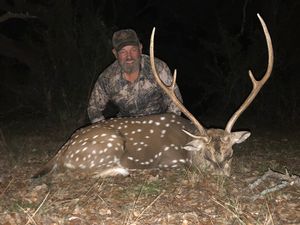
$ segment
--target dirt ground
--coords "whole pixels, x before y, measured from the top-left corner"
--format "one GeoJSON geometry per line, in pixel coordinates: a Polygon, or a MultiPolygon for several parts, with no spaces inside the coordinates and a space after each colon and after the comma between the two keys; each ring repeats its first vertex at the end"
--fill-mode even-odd
{"type": "Polygon", "coordinates": [[[37,127],[35,120],[26,124],[17,122],[1,125],[0,138],[0,224],[7,225],[21,224],[44,225],[64,224],[69,225],[137,225],[141,224],[184,225],[192,225],[196,224],[211,225],[241,224],[250,225],[300,224],[300,185],[290,180],[275,178],[260,179],[270,169],[281,173],[300,174],[300,146],[299,133],[283,133],[273,130],[266,132],[262,130],[255,130],[250,138],[244,143],[235,147],[232,176],[230,178],[214,177],[204,172],[197,172],[184,169],[177,171],[134,171],[127,177],[117,177],[101,179],[96,179],[88,177],[76,178],[71,174],[65,173],[58,173],[33,180],[30,179],[31,175],[46,162],[67,139],[70,134],[75,130],[75,126],[62,129],[51,125],[37,127]],[[263,181],[253,188],[249,185],[256,181],[263,181]],[[288,185],[279,190],[280,185],[288,185]],[[272,188],[277,188],[274,192],[272,188]]]}

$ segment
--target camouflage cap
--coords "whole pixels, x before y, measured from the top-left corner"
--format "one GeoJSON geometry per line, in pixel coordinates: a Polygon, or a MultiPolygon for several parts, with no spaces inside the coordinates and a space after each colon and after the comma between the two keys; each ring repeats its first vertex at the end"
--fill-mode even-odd
{"type": "Polygon", "coordinates": [[[140,43],[140,42],[135,31],[131,29],[125,29],[117,31],[113,34],[112,40],[112,44],[114,49],[116,49],[116,51],[118,51],[127,45],[134,45],[138,46],[140,43]]]}

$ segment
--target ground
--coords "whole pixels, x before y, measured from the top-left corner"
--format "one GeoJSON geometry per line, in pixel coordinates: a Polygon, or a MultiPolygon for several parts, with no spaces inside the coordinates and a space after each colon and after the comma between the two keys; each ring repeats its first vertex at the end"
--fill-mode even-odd
{"type": "Polygon", "coordinates": [[[300,174],[300,146],[299,133],[291,132],[280,132],[270,129],[267,133],[262,129],[256,129],[247,141],[235,147],[232,176],[228,178],[220,177],[214,177],[207,173],[187,170],[153,171],[136,171],[127,177],[118,177],[99,179],[88,177],[77,178],[68,173],[57,173],[33,180],[29,178],[47,161],[64,142],[75,128],[63,124],[59,126],[50,125],[37,126],[40,122],[35,121],[3,123],[0,130],[0,224],[6,225],[25,224],[52,225],[56,224],[77,225],[85,224],[116,225],[160,224],[165,225],[192,225],[196,224],[211,225],[241,224],[250,225],[300,224],[300,190],[298,185],[289,185],[282,189],[263,195],[262,191],[269,190],[282,182],[276,178],[267,178],[251,190],[249,185],[258,180],[267,172],[269,168],[281,173],[300,174]]]}

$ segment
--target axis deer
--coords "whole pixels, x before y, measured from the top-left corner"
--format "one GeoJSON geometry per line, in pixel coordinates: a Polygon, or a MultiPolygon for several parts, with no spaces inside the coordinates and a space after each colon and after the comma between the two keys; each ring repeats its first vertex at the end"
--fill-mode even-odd
{"type": "Polygon", "coordinates": [[[205,129],[201,124],[183,105],[176,97],[173,90],[173,86],[176,80],[176,69],[172,86],[166,86],[160,79],[155,67],[154,50],[154,28],[151,36],[150,49],[151,66],[157,82],[187,117],[189,120],[179,116],[171,114],[165,114],[126,118],[115,118],[93,124],[77,130],[52,159],[39,171],[33,177],[35,178],[43,175],[60,167],[64,167],[68,169],[76,169],[84,173],[98,177],[102,177],[120,175],[128,175],[131,169],[145,169],[156,168],[160,169],[175,168],[182,166],[194,166],[200,169],[207,169],[213,174],[230,176],[231,163],[233,152],[232,145],[244,142],[250,136],[250,132],[244,131],[232,132],[232,127],[241,114],[249,106],[265,83],[270,77],[273,65],[273,50],[270,35],[263,19],[258,15],[260,21],[265,35],[268,49],[268,66],[266,72],[261,80],[256,80],[250,70],[249,75],[253,85],[252,91],[240,107],[232,116],[229,120],[225,129],[205,129]]]}

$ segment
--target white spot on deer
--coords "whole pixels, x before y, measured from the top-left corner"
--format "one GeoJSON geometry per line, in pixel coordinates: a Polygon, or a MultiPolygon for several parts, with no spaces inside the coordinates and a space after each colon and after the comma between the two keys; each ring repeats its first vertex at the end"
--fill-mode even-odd
{"type": "Polygon", "coordinates": [[[175,168],[179,165],[175,164],[174,164],[170,167],[175,168]]]}
{"type": "Polygon", "coordinates": [[[88,158],[91,158],[91,154],[88,154],[88,158]]]}
{"type": "Polygon", "coordinates": [[[135,139],[132,137],[128,139],[131,141],[133,141],[135,139]]]}
{"type": "Polygon", "coordinates": [[[137,132],[141,132],[142,130],[141,129],[137,129],[137,132]]]}
{"type": "Polygon", "coordinates": [[[133,161],[138,162],[139,162],[139,159],[136,159],[133,161]]]}
{"type": "Polygon", "coordinates": [[[132,131],[131,134],[135,134],[136,132],[137,131],[132,131]]]}
{"type": "Polygon", "coordinates": [[[96,150],[92,150],[92,154],[96,154],[96,150]]]}
{"type": "Polygon", "coordinates": [[[123,128],[121,127],[120,125],[117,129],[119,130],[123,128]]]}
{"type": "MultiPolygon", "coordinates": [[[[94,139],[98,138],[100,136],[98,135],[94,135],[93,138],[94,139]]],[[[102,134],[101,137],[107,136],[106,135],[106,134],[102,134]]]]}
{"type": "Polygon", "coordinates": [[[74,156],[74,154],[72,154],[71,153],[70,158],[73,158],[74,156]]]}
{"type": "Polygon", "coordinates": [[[173,164],[179,162],[176,160],[172,160],[172,162],[173,164]]]}
{"type": "Polygon", "coordinates": [[[151,128],[149,132],[151,133],[154,133],[154,130],[152,129],[151,128]]]}
{"type": "Polygon", "coordinates": [[[155,125],[158,126],[160,125],[160,122],[155,122],[155,125]]]}
{"type": "Polygon", "coordinates": [[[113,138],[109,138],[108,141],[114,141],[114,139],[113,138]]]}
{"type": "Polygon", "coordinates": [[[75,169],[75,166],[69,162],[68,163],[64,163],[64,166],[68,168],[75,169]]]}
{"type": "Polygon", "coordinates": [[[148,147],[148,144],[144,144],[144,147],[148,147]]]}
{"type": "Polygon", "coordinates": [[[147,135],[144,137],[147,139],[151,138],[147,135]]]}
{"type": "Polygon", "coordinates": [[[143,143],[145,142],[140,142],[141,145],[145,144],[143,143]]]}
{"type": "Polygon", "coordinates": [[[107,152],[108,149],[106,147],[103,151],[104,153],[107,152]]]}
{"type": "Polygon", "coordinates": [[[159,118],[161,119],[159,120],[163,120],[167,119],[163,116],[159,118]]]}
{"type": "Polygon", "coordinates": [[[179,121],[175,122],[178,124],[181,124],[181,122],[179,121]]]}
{"type": "Polygon", "coordinates": [[[166,123],[165,126],[168,127],[171,125],[168,123],[166,123]]]}
{"type": "Polygon", "coordinates": [[[77,139],[79,136],[80,135],[77,135],[73,138],[77,139]]]}
{"type": "Polygon", "coordinates": [[[144,164],[148,165],[151,164],[147,161],[145,161],[144,164]]]}
{"type": "Polygon", "coordinates": [[[138,144],[139,143],[135,142],[133,144],[134,146],[138,144]]]}
{"type": "Polygon", "coordinates": [[[94,161],[92,161],[89,167],[89,168],[93,168],[95,166],[94,161]]]}
{"type": "Polygon", "coordinates": [[[161,133],[162,134],[164,135],[166,132],[166,130],[162,130],[161,133]]]}
{"type": "Polygon", "coordinates": [[[110,148],[114,145],[111,143],[107,143],[107,147],[110,148]]]}
{"type": "Polygon", "coordinates": [[[134,124],[135,122],[136,121],[131,121],[131,124],[134,124]]]}
{"type": "Polygon", "coordinates": [[[133,157],[126,157],[130,160],[134,160],[133,157]]]}
{"type": "Polygon", "coordinates": [[[148,124],[152,124],[153,122],[153,120],[149,120],[148,123],[148,124]]]}
{"type": "Polygon", "coordinates": [[[172,114],[172,118],[175,118],[177,116],[173,115],[172,114]]]}
{"type": "Polygon", "coordinates": [[[165,164],[164,167],[167,168],[170,166],[167,164],[165,164]]]}
{"type": "Polygon", "coordinates": [[[73,145],[77,144],[76,143],[76,141],[74,141],[70,144],[73,145]]]}
{"type": "Polygon", "coordinates": [[[138,148],[137,151],[141,151],[142,149],[143,148],[138,148]]]}
{"type": "Polygon", "coordinates": [[[162,154],[162,152],[160,152],[159,151],[158,156],[161,156],[162,154]]]}
{"type": "Polygon", "coordinates": [[[124,125],[124,128],[127,128],[128,126],[129,125],[124,125]]]}
{"type": "Polygon", "coordinates": [[[142,123],[145,124],[149,121],[144,120],[142,123]]]}
{"type": "Polygon", "coordinates": [[[86,157],[81,158],[84,160],[82,161],[86,161],[86,157]]]}
{"type": "Polygon", "coordinates": [[[114,124],[111,124],[110,127],[113,128],[114,126],[114,124]]]}
{"type": "Polygon", "coordinates": [[[164,149],[164,151],[168,151],[170,148],[171,147],[166,146],[164,149]]]}
{"type": "Polygon", "coordinates": [[[99,162],[102,163],[104,160],[102,157],[99,162]]]}
{"type": "Polygon", "coordinates": [[[150,164],[151,163],[154,161],[151,157],[149,160],[150,164]]]}
{"type": "Polygon", "coordinates": [[[117,151],[120,149],[117,147],[114,148],[116,152],[117,151]]]}
{"type": "Polygon", "coordinates": [[[113,138],[117,138],[117,136],[113,134],[110,136],[113,138]]]}
{"type": "Polygon", "coordinates": [[[128,134],[128,132],[125,132],[124,135],[127,136],[128,134]]]}
{"type": "Polygon", "coordinates": [[[87,167],[83,164],[81,164],[78,166],[82,169],[85,169],[87,167]]]}
{"type": "Polygon", "coordinates": [[[80,145],[83,146],[87,144],[87,142],[84,142],[80,145]]]}
{"type": "Polygon", "coordinates": [[[97,141],[92,141],[93,146],[94,145],[97,144],[97,141]]]}
{"type": "Polygon", "coordinates": [[[82,150],[79,149],[75,151],[75,154],[77,154],[82,150]]]}
{"type": "Polygon", "coordinates": [[[88,141],[89,139],[90,138],[85,138],[84,141],[88,141]]]}

